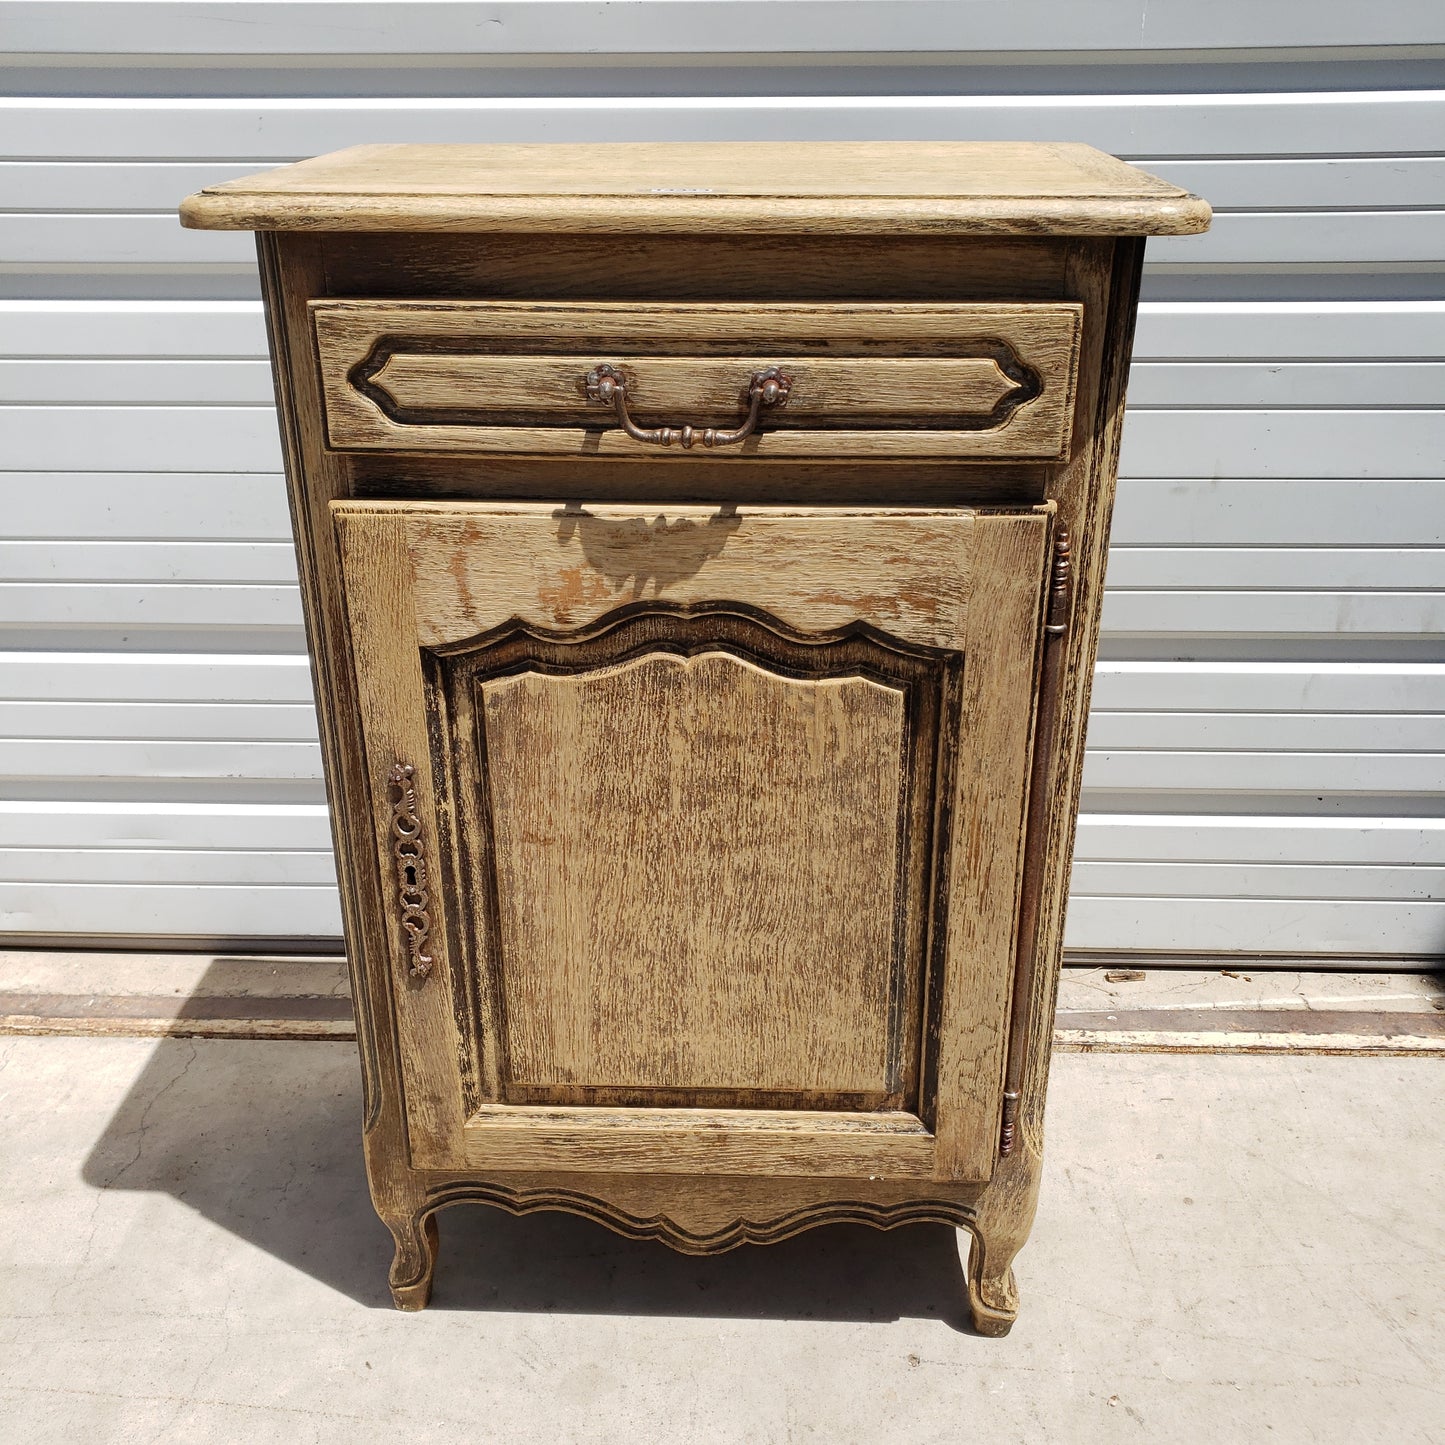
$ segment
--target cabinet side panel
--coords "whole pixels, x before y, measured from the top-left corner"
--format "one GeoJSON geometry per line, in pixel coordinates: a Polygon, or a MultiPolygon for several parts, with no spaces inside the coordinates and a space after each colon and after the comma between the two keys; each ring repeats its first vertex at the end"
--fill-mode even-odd
{"type": "Polygon", "coordinates": [[[1061,684],[1053,786],[1046,837],[1036,843],[1044,852],[1042,898],[1028,1029],[1028,1061],[1023,1083],[1019,1120],[1026,1156],[1020,1170],[1033,1170],[1042,1147],[1043,1116],[1088,714],[1097,651],[1110,526],[1114,503],[1126,391],[1145,242],[1141,238],[1077,242],[1068,264],[1068,295],[1084,303],[1086,320],[1072,459],[1051,481],[1049,494],[1057,500],[1060,523],[1068,528],[1073,574],[1073,601],[1061,684]]]}
{"type": "Polygon", "coordinates": [[[389,1086],[397,1072],[384,966],[377,986],[367,958],[386,944],[378,933],[379,905],[378,880],[363,789],[362,747],[337,556],[328,503],[350,492],[344,461],[326,451],[318,374],[308,312],[308,299],[325,293],[325,267],[322,243],[312,237],[263,233],[256,237],[301,594],[314,688],[362,1070],[364,1122],[373,1190],[380,1201],[401,1178],[394,1170],[383,1180],[387,1160],[402,1158],[402,1130],[399,1100],[389,1086]]]}

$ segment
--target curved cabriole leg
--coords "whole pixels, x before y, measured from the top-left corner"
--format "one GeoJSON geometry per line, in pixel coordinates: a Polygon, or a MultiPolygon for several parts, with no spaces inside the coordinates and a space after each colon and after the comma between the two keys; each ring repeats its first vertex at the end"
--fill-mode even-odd
{"type": "Polygon", "coordinates": [[[989,1242],[982,1233],[972,1233],[967,1270],[968,1301],[975,1331],[984,1336],[1001,1337],[1008,1334],[1018,1314],[1018,1295],[1012,1264],[1015,1249],[1004,1250],[997,1241],[989,1242]]]}
{"type": "Polygon", "coordinates": [[[999,1160],[993,1178],[977,1202],[969,1229],[971,1240],[966,1275],[969,1306],[977,1333],[997,1338],[1008,1334],[1017,1316],[1019,1303],[1012,1263],[1029,1236],[1037,1204],[1040,1168],[1036,1122],[1026,1115],[1019,1120],[1019,1134],[1012,1152],[999,1160]]]}
{"type": "Polygon", "coordinates": [[[435,1215],[429,1214],[422,1218],[412,1215],[383,1218],[394,1239],[395,1253],[389,1276],[391,1292],[396,1308],[405,1311],[419,1311],[427,1305],[431,1294],[438,1247],[438,1232],[435,1215]]]}

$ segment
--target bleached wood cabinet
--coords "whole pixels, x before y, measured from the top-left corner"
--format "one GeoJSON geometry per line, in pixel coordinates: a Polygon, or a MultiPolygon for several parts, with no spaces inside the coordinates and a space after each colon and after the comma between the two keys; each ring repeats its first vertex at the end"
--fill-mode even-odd
{"type": "Polygon", "coordinates": [[[216,187],[186,202],[185,224],[258,230],[354,983],[372,1195],[397,1244],[391,1288],[404,1309],[429,1298],[440,1208],[463,1201],[566,1211],[706,1254],[832,1221],[947,1221],[972,1231],[968,1300],[978,1329],[1003,1334],[1017,1311],[1011,1261],[1028,1232],[1037,1191],[1053,994],[1142,235],[1203,229],[1204,203],[1084,146],[681,145],[568,147],[365,147],[216,187]]]}

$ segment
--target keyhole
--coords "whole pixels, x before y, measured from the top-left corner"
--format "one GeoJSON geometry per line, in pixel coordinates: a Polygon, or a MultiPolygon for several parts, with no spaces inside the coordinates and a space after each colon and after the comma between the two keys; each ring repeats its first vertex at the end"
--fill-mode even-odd
{"type": "Polygon", "coordinates": [[[408,864],[405,869],[405,880],[408,888],[415,888],[417,883],[417,871],[414,864],[408,864]]]}

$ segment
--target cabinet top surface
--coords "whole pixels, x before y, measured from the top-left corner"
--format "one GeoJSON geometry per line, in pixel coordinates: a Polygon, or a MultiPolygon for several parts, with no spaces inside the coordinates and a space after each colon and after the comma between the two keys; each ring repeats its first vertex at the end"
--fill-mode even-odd
{"type": "Polygon", "coordinates": [[[1069,235],[1191,234],[1208,229],[1211,209],[1197,197],[1091,147],[1072,143],[747,142],[518,145],[364,145],[209,187],[182,203],[181,222],[190,228],[297,231],[687,231],[1069,235]]]}

